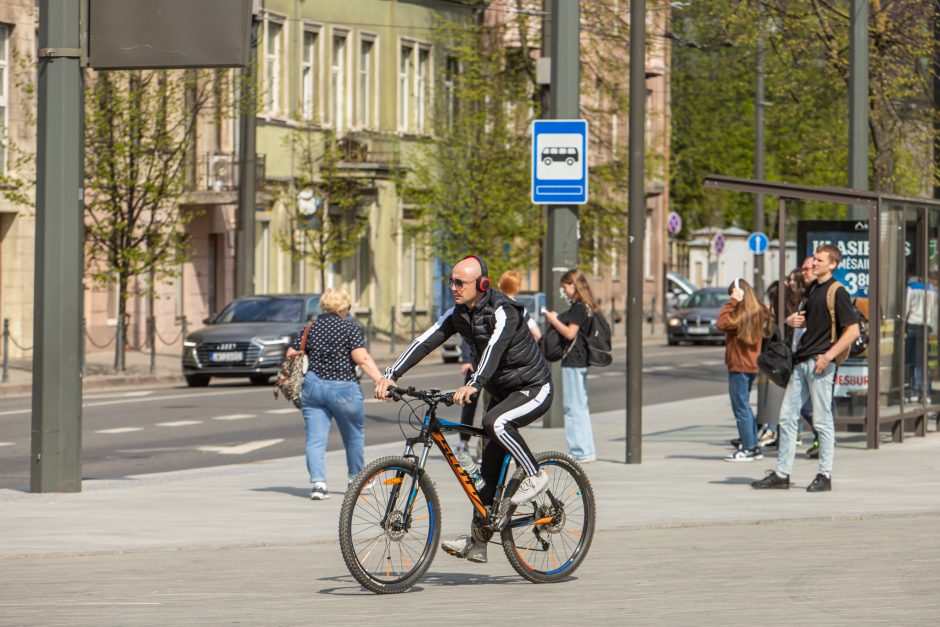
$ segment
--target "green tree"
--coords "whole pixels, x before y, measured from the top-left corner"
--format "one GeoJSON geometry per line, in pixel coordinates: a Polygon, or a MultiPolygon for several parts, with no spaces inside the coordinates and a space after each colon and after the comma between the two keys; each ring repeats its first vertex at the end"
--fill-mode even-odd
{"type": "Polygon", "coordinates": [[[532,118],[537,117],[541,106],[534,86],[534,64],[526,41],[515,47],[504,46],[507,25],[486,26],[463,23],[442,23],[436,28],[434,39],[453,61],[444,65],[450,73],[444,80],[449,85],[437,107],[434,137],[421,146],[406,184],[406,200],[415,204],[416,225],[411,229],[432,256],[451,261],[472,253],[487,258],[494,276],[509,267],[517,268],[538,261],[544,227],[542,209],[529,201],[529,178],[530,140],[525,132],[532,118]]]}
{"type": "Polygon", "coordinates": [[[295,181],[281,192],[281,197],[291,216],[290,233],[278,235],[277,242],[295,261],[312,263],[319,271],[321,287],[326,285],[325,268],[356,253],[368,226],[368,215],[362,209],[367,190],[357,178],[342,166],[345,157],[342,143],[331,133],[321,135],[311,128],[300,126],[284,139],[288,148],[298,155],[299,173],[295,181]]]}
{"type": "Polygon", "coordinates": [[[191,183],[192,143],[195,121],[208,100],[208,91],[193,72],[139,71],[106,71],[93,74],[85,92],[85,222],[87,274],[95,284],[104,287],[116,284],[118,289],[118,316],[123,322],[115,347],[115,369],[124,370],[128,292],[130,278],[145,275],[151,280],[146,290],[153,290],[153,282],[176,275],[179,264],[188,257],[188,237],[183,228],[194,216],[194,212],[181,210],[178,199],[191,183]]]}

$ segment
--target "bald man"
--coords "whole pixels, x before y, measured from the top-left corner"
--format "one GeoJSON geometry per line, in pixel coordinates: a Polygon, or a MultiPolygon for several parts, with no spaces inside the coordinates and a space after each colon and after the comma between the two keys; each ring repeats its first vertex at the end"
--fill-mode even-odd
{"type": "MultiPolygon", "coordinates": [[[[527,475],[511,498],[512,503],[519,505],[532,501],[548,487],[548,475],[539,466],[518,430],[533,422],[549,409],[553,396],[549,367],[527,326],[525,307],[490,287],[485,262],[474,256],[468,256],[453,267],[449,281],[455,304],[406,349],[375,386],[376,397],[386,401],[388,388],[410,369],[455,333],[459,333],[470,348],[476,369],[466,384],[455,391],[454,402],[463,406],[485,388],[492,397],[481,422],[489,440],[482,457],[481,472],[486,484],[479,494],[485,506],[492,504],[503,460],[507,452],[527,475]]],[[[476,514],[470,534],[442,544],[442,549],[454,556],[482,563],[487,562],[486,551],[489,534],[480,529],[476,514]]]]}

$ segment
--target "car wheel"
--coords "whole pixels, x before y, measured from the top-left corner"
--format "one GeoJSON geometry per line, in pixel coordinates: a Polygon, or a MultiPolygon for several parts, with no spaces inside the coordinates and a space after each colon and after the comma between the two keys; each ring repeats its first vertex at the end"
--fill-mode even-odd
{"type": "Polygon", "coordinates": [[[198,388],[199,387],[206,387],[209,385],[210,377],[206,375],[185,375],[185,379],[188,387],[198,388]]]}
{"type": "Polygon", "coordinates": [[[268,384],[270,380],[270,375],[250,375],[250,381],[252,385],[260,386],[268,384]]]}
{"type": "Polygon", "coordinates": [[[669,346],[675,346],[679,345],[679,340],[675,338],[669,337],[667,340],[669,346]]]}

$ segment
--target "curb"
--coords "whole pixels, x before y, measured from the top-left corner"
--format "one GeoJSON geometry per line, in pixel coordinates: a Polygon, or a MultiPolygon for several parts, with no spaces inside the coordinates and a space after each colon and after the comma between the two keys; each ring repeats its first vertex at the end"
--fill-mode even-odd
{"type": "MultiPolygon", "coordinates": [[[[93,375],[83,379],[82,384],[83,390],[90,390],[119,387],[128,385],[135,386],[140,386],[160,384],[184,384],[184,378],[179,374],[131,374],[127,375],[93,375]]],[[[23,383],[21,384],[6,384],[0,385],[0,397],[30,396],[32,392],[32,383],[23,383]]]]}

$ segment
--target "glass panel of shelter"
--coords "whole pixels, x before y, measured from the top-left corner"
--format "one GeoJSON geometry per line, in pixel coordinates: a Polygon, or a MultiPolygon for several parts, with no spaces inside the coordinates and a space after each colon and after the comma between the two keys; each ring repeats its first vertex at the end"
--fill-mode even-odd
{"type": "Polygon", "coordinates": [[[940,286],[940,211],[933,209],[927,209],[926,229],[927,257],[926,313],[927,337],[925,338],[927,366],[925,373],[925,389],[927,393],[925,400],[928,406],[940,404],[940,351],[938,351],[938,329],[940,329],[940,307],[938,307],[938,286],[940,286]]]}
{"type": "Polygon", "coordinates": [[[882,419],[900,416],[904,386],[903,367],[905,331],[905,289],[907,281],[904,208],[886,203],[880,209],[879,256],[879,266],[876,270],[879,274],[878,316],[872,326],[872,341],[879,341],[878,385],[879,414],[882,419]]]}

